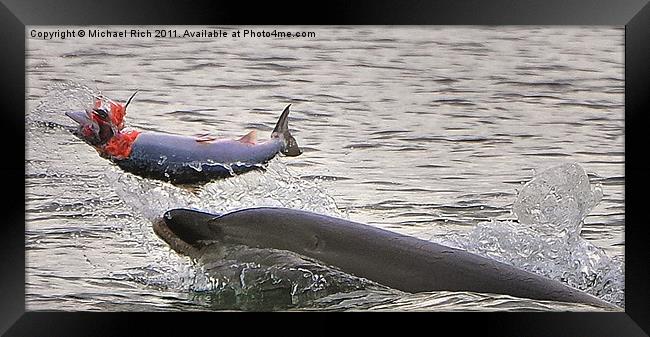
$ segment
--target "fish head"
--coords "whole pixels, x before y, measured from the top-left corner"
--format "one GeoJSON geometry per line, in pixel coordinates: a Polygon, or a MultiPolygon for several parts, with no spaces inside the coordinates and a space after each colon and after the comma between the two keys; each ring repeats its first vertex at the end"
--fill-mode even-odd
{"type": "Polygon", "coordinates": [[[106,98],[102,98],[96,97],[94,104],[94,110],[102,110],[106,117],[106,121],[113,125],[114,128],[121,131],[124,127],[124,121],[126,110],[125,104],[122,104],[106,98]]]}
{"type": "Polygon", "coordinates": [[[121,131],[124,128],[125,124],[124,122],[126,114],[126,110],[128,106],[131,102],[138,91],[136,90],[125,103],[117,102],[104,96],[95,96],[94,105],[94,109],[100,109],[105,111],[108,116],[107,120],[117,131],[121,131]]]}
{"type": "Polygon", "coordinates": [[[78,127],[73,131],[77,136],[91,145],[98,146],[106,144],[117,132],[116,127],[112,122],[109,114],[107,110],[102,108],[95,108],[91,109],[87,109],[84,111],[66,112],[66,115],[78,123],[78,127]]]}

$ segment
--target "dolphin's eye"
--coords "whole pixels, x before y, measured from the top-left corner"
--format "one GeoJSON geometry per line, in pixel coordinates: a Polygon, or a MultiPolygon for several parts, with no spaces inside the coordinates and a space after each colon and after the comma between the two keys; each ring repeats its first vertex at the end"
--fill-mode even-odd
{"type": "Polygon", "coordinates": [[[97,108],[92,110],[101,118],[105,120],[109,119],[108,118],[108,113],[105,109],[101,108],[97,108]]]}

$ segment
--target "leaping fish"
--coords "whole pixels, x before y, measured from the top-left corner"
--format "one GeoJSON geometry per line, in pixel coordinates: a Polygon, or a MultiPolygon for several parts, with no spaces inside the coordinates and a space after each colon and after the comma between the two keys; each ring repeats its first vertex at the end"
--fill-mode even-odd
{"type": "Polygon", "coordinates": [[[287,105],[278,120],[269,140],[258,143],[255,130],[238,139],[218,139],[211,137],[194,137],[158,132],[133,130],[125,128],[124,119],[128,105],[134,97],[135,92],[124,105],[109,99],[96,97],[93,108],[84,111],[66,112],[66,115],[78,123],[77,127],[72,130],[74,134],[95,148],[101,156],[108,159],[124,170],[146,178],[151,178],[179,184],[188,184],[204,182],[216,179],[229,177],[259,168],[280,153],[289,156],[299,156],[302,152],[288,128],[288,115],[291,104],[287,105]]]}

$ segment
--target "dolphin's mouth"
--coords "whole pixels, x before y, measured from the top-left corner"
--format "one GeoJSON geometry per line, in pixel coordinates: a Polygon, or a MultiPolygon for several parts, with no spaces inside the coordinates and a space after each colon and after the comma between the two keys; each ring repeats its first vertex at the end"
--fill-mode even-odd
{"type": "Polygon", "coordinates": [[[180,254],[195,258],[199,255],[200,249],[184,241],[170,229],[166,222],[164,218],[159,218],[153,221],[153,227],[154,233],[160,237],[164,241],[175,251],[180,254]]]}
{"type": "Polygon", "coordinates": [[[189,256],[194,258],[200,255],[202,249],[218,241],[221,236],[218,229],[210,225],[211,220],[220,215],[185,209],[172,209],[165,212],[162,217],[156,219],[153,223],[154,232],[170,246],[174,250],[180,254],[189,256]]]}

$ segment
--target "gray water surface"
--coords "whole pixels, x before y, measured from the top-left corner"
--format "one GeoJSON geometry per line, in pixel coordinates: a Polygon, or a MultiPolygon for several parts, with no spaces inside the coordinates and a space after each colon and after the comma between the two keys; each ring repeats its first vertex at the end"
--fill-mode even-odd
{"type": "MultiPolygon", "coordinates": [[[[136,311],[233,309],[256,310],[272,309],[256,302],[220,303],[205,292],[214,286],[198,265],[170,250],[151,230],[151,219],[170,207],[187,206],[213,211],[268,205],[300,208],[341,217],[425,239],[466,233],[483,221],[516,219],[510,210],[520,188],[537,171],[566,162],[578,162],[587,172],[592,183],[602,185],[603,199],[586,217],[581,236],[622,266],[624,248],[624,29],[620,27],[276,27],[285,30],[315,31],[317,37],[289,39],[269,38],[213,39],[205,38],[76,38],[45,40],[27,38],[26,65],[28,110],[26,176],[26,304],[28,310],[121,310],[136,311]],[[124,102],[136,89],[140,91],[128,109],[127,126],[142,130],[236,138],[256,129],[261,140],[268,137],[282,109],[291,102],[290,129],[305,153],[298,157],[274,158],[267,172],[254,172],[192,190],[136,177],[120,170],[56,124],[73,125],[62,113],[87,107],[92,93],[100,93],[124,102]]],[[[594,310],[590,307],[461,292],[439,292],[413,295],[379,287],[333,294],[316,304],[298,305],[291,310],[594,310]]],[[[220,27],[232,31],[241,27],[220,27]]]]}

